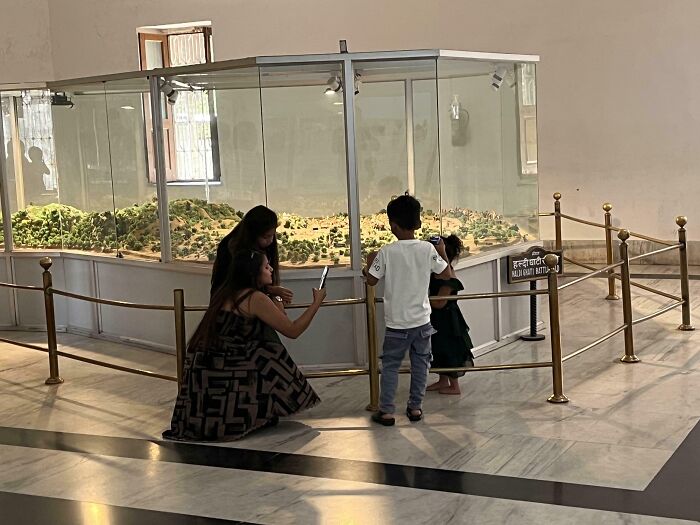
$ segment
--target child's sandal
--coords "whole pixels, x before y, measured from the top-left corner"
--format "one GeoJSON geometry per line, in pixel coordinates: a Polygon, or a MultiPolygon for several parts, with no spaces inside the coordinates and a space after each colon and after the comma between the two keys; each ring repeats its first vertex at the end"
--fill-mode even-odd
{"type": "Polygon", "coordinates": [[[422,409],[412,409],[408,406],[406,409],[406,414],[409,420],[409,421],[414,422],[421,421],[423,418],[423,413],[422,409]],[[413,414],[412,411],[414,410],[418,410],[420,414],[413,414]]]}
{"type": "Polygon", "coordinates": [[[395,418],[391,417],[392,418],[384,418],[385,413],[381,411],[378,411],[371,416],[372,421],[384,426],[393,426],[395,423],[395,418]]]}

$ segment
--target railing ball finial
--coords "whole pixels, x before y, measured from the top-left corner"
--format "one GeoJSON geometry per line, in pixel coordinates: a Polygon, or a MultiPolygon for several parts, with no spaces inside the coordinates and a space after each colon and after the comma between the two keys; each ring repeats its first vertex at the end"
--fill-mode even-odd
{"type": "Polygon", "coordinates": [[[687,223],[687,217],[685,216],[677,216],[675,219],[676,224],[680,227],[683,228],[687,223]]]}
{"type": "Polygon", "coordinates": [[[559,201],[560,200],[562,196],[560,192],[556,192],[553,194],[553,198],[557,201],[559,201]]]}
{"type": "Polygon", "coordinates": [[[42,268],[46,271],[48,271],[51,267],[53,263],[51,258],[49,257],[44,257],[40,259],[39,263],[42,268]]]}
{"type": "Polygon", "coordinates": [[[544,257],[544,261],[547,266],[550,270],[555,268],[558,262],[558,256],[552,253],[548,254],[544,257]]]}
{"type": "Polygon", "coordinates": [[[623,229],[618,232],[618,237],[622,242],[626,242],[629,238],[630,237],[630,233],[627,229],[623,229]]]}
{"type": "Polygon", "coordinates": [[[606,203],[603,204],[602,208],[605,212],[609,212],[611,211],[613,207],[611,203],[606,202],[606,203]]]}

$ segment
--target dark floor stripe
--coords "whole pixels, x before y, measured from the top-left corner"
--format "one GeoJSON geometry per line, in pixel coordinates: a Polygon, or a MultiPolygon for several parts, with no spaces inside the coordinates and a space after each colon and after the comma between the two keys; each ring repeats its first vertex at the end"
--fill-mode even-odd
{"type": "Polygon", "coordinates": [[[90,454],[178,463],[214,467],[371,483],[428,490],[636,514],[684,519],[700,520],[700,507],[693,498],[684,497],[689,491],[696,493],[700,483],[700,424],[698,424],[646,490],[640,491],[438,469],[265,451],[186,443],[111,437],[16,428],[0,427],[0,444],[90,454]]]}
{"type": "Polygon", "coordinates": [[[242,524],[253,525],[245,522],[131,508],[40,496],[4,492],[0,492],[0,522],[9,525],[95,525],[99,524],[120,525],[235,525],[242,524]]]}

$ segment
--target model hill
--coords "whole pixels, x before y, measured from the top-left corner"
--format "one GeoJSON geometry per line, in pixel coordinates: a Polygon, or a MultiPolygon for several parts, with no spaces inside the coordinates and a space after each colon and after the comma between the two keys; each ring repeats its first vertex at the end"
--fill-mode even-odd
{"type": "MultiPolygon", "coordinates": [[[[116,210],[100,212],[88,212],[63,204],[50,204],[42,206],[30,206],[12,214],[12,227],[15,246],[24,248],[77,250],[104,253],[120,252],[126,255],[158,259],[160,252],[159,224],[157,202],[153,200],[116,210]]],[[[344,264],[350,261],[349,217],[344,213],[322,217],[305,217],[293,214],[279,213],[278,237],[281,262],[293,265],[344,264]]],[[[178,199],[169,203],[169,208],[173,256],[177,259],[194,261],[213,260],[218,242],[242,219],[244,213],[224,203],[208,203],[201,199],[178,199]]],[[[417,232],[421,239],[442,231],[458,234],[470,253],[493,246],[501,246],[526,240],[526,236],[517,225],[508,223],[503,217],[492,211],[482,212],[460,208],[443,211],[442,217],[429,210],[422,214],[423,228],[417,232]]],[[[361,216],[362,246],[363,256],[393,240],[386,214],[383,209],[380,213],[361,216]]]]}

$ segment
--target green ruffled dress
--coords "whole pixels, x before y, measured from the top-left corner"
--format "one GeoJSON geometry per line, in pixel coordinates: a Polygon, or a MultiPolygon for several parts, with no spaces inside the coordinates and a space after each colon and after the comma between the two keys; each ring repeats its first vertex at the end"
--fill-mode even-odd
{"type": "MultiPolygon", "coordinates": [[[[469,334],[469,328],[462,314],[456,301],[448,301],[442,309],[433,309],[431,315],[431,324],[437,332],[432,336],[431,341],[433,359],[431,367],[436,368],[446,368],[474,366],[472,350],[473,344],[469,334]]],[[[441,280],[432,275],[429,286],[430,296],[436,296],[442,286],[451,286],[450,295],[455,295],[464,288],[461,282],[457,279],[441,280]]],[[[466,372],[453,372],[444,375],[454,378],[463,376],[466,372]]]]}

